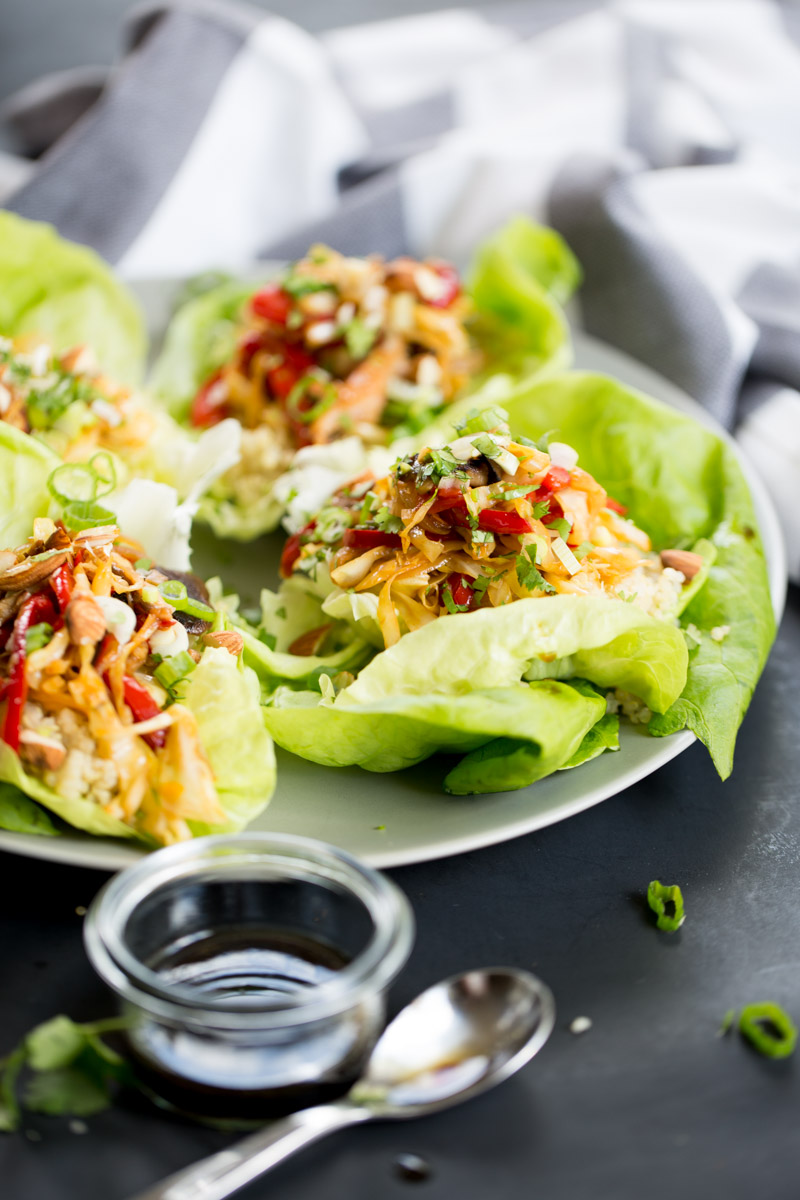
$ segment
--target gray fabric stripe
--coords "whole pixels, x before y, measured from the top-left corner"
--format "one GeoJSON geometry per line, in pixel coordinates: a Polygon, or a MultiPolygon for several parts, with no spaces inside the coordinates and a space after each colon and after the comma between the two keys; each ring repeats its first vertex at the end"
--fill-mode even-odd
{"type": "Polygon", "coordinates": [[[139,48],[164,17],[175,11],[191,11],[200,19],[225,31],[239,32],[242,38],[247,38],[255,27],[266,15],[263,10],[231,0],[146,0],[130,8],[123,21],[123,44],[126,55],[139,48]]]}
{"type": "Polygon", "coordinates": [[[731,336],[716,301],[686,263],[660,239],[633,198],[626,175],[606,162],[582,157],[570,160],[553,182],[549,202],[550,222],[566,238],[584,268],[585,281],[580,295],[587,331],[631,353],[680,386],[727,426],[733,423],[736,399],[744,368],[734,354],[731,336]]]}
{"type": "Polygon", "coordinates": [[[151,216],[193,141],[222,78],[245,42],[240,27],[214,27],[210,37],[207,21],[189,10],[177,9],[168,13],[129,60],[122,66],[110,88],[94,108],[46,155],[33,181],[14,196],[8,207],[26,218],[51,221],[63,236],[90,245],[111,262],[119,260],[151,216]],[[164,133],[165,114],[169,114],[169,137],[164,133]]]}
{"type": "Polygon", "coordinates": [[[375,180],[371,180],[345,193],[341,204],[331,215],[311,224],[264,248],[259,258],[295,259],[303,256],[311,244],[319,241],[329,244],[345,255],[362,256],[369,253],[378,253],[390,258],[407,252],[407,236],[400,183],[396,172],[392,171],[375,180]]]}
{"type": "Polygon", "coordinates": [[[423,98],[419,101],[392,109],[378,111],[361,109],[360,115],[373,145],[385,152],[396,146],[433,141],[453,128],[455,119],[452,94],[447,91],[423,98]]]}
{"type": "Polygon", "coordinates": [[[39,157],[72,127],[97,101],[107,83],[110,73],[108,68],[85,67],[56,72],[40,78],[8,97],[0,105],[0,120],[9,133],[10,139],[17,153],[33,158],[39,157]]]}
{"type": "Polygon", "coordinates": [[[790,269],[774,264],[763,264],[756,268],[745,282],[737,298],[740,307],[758,326],[759,336],[751,361],[753,370],[764,374],[800,390],[800,267],[790,269]]]}

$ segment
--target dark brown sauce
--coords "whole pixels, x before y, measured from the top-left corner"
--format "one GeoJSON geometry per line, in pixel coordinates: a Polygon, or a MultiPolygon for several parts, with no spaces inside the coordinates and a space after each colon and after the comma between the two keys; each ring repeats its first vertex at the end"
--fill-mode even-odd
{"type": "MultiPolygon", "coordinates": [[[[129,1046],[141,1082],[160,1099],[179,1111],[223,1122],[254,1122],[334,1099],[346,1093],[359,1076],[371,1048],[374,1029],[369,1011],[330,1018],[324,1025],[288,1028],[276,1034],[260,1030],[235,1036],[214,1030],[175,1029],[145,1017],[129,1034],[129,1046]]],[[[249,928],[195,936],[188,943],[168,945],[149,965],[165,983],[190,988],[199,1003],[219,1004],[245,1012],[266,1011],[282,998],[309,991],[334,977],[349,961],[340,950],[324,942],[281,930],[249,928]]]]}

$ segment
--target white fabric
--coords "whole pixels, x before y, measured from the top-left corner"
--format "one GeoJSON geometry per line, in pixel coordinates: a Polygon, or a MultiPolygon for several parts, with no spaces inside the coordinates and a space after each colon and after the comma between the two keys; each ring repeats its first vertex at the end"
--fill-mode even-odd
{"type": "Polygon", "coordinates": [[[363,127],[335,84],[326,58],[317,41],[286,20],[270,17],[257,26],[227,72],[199,132],[151,218],[118,264],[121,273],[130,277],[189,274],[223,265],[234,271],[250,265],[261,243],[330,210],[337,200],[337,172],[367,148],[363,127]]]}

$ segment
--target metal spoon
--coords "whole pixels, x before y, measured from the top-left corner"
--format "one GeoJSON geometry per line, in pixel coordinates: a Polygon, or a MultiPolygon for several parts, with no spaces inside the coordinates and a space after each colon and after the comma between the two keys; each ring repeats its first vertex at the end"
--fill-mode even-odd
{"type": "Polygon", "coordinates": [[[135,1200],[223,1200],[305,1146],[338,1129],[376,1119],[401,1119],[423,1116],[469,1099],[512,1076],[538,1052],[554,1028],[555,1006],[550,990],[531,974],[520,970],[496,968],[468,972],[444,981],[422,993],[391,1022],[375,1046],[363,1076],[339,1102],[301,1110],[264,1128],[235,1145],[175,1174],[140,1195],[135,1200]]]}

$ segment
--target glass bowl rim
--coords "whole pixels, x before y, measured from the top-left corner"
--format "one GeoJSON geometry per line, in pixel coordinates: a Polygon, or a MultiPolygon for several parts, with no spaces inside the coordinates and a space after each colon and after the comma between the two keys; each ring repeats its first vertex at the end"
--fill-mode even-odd
{"type": "Polygon", "coordinates": [[[387,877],[337,847],[318,840],[295,835],[264,832],[246,832],[197,838],[157,850],[111,878],[94,898],[84,922],[85,949],[96,972],[123,1000],[166,1022],[211,1029],[236,1031],[276,1029],[322,1020],[352,1008],[362,1000],[384,990],[406,962],[413,943],[415,928],[412,907],[403,892],[387,877]],[[277,1005],[247,1008],[199,997],[193,988],[180,984],[168,984],[124,945],[124,929],[139,903],[169,883],[201,874],[226,854],[240,867],[285,863],[305,867],[322,885],[335,883],[349,891],[362,903],[372,921],[373,931],[364,948],[331,979],[304,992],[282,997],[277,1005]]]}

